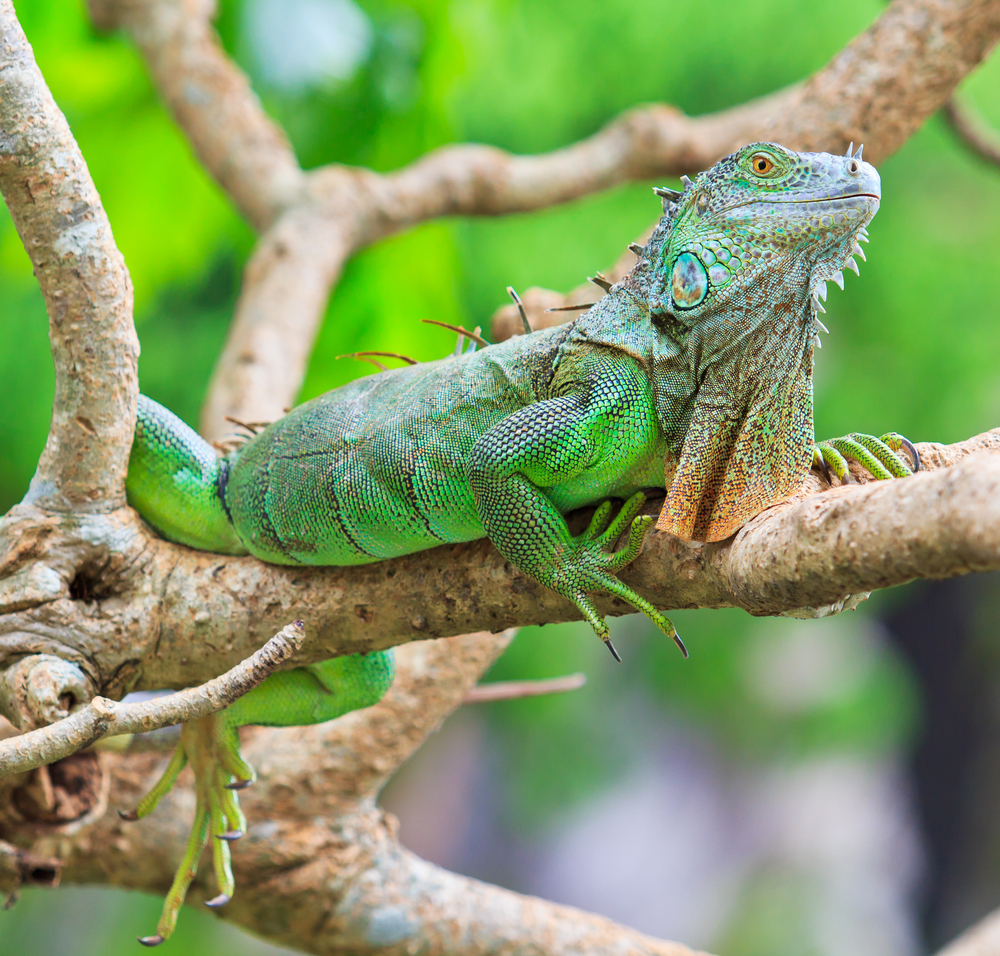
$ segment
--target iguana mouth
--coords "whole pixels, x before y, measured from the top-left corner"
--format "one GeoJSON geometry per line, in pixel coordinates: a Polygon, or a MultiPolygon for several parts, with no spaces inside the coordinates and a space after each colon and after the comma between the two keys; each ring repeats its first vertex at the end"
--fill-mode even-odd
{"type": "Polygon", "coordinates": [[[718,215],[732,210],[756,205],[793,204],[797,205],[863,199],[873,199],[877,202],[881,202],[881,195],[866,192],[864,193],[853,193],[834,196],[821,196],[795,199],[765,198],[760,197],[743,201],[715,210],[713,214],[718,215]]]}

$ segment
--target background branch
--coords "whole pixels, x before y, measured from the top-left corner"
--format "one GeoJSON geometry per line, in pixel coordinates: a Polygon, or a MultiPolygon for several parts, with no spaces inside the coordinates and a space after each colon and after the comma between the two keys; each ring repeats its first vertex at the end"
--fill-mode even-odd
{"type": "Polygon", "coordinates": [[[971,152],[993,165],[1000,165],[1000,134],[993,130],[980,114],[969,105],[953,97],[945,105],[942,112],[946,120],[958,137],[971,152]]]}
{"type": "Polygon", "coordinates": [[[696,172],[743,143],[767,138],[797,149],[843,150],[849,141],[866,143],[866,157],[877,163],[894,152],[949,96],[956,85],[1000,40],[1000,4],[995,0],[895,0],[877,21],[808,81],[738,107],[693,119],[666,105],[631,110],[588,139],[545,155],[516,157],[489,146],[462,145],[440,148],[397,172],[383,175],[334,165],[306,174],[304,190],[283,137],[264,115],[244,76],[224,55],[208,24],[213,8],[201,0],[91,0],[93,14],[100,25],[120,24],[130,31],[146,57],[155,82],[211,172],[256,228],[268,227],[251,260],[229,339],[218,363],[202,417],[202,433],[215,440],[224,432],[224,416],[260,421],[273,420],[294,403],[329,293],[350,254],[419,222],[448,215],[496,215],[547,207],[631,180],[696,172]],[[189,82],[206,95],[186,97],[189,82]]]}
{"type": "Polygon", "coordinates": [[[41,74],[9,0],[0,0],[0,189],[30,258],[46,304],[55,374],[55,392],[51,428],[28,496],[46,509],[108,512],[124,504],[124,480],[135,417],[138,343],[132,323],[132,289],[130,279],[84,159],[41,74]]]}

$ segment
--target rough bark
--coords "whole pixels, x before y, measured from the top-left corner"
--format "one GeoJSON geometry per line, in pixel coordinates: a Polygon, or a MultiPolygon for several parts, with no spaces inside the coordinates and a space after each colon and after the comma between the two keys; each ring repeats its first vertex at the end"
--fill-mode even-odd
{"type": "MultiPolygon", "coordinates": [[[[486,540],[436,549],[360,568],[291,568],[194,551],[156,539],[130,509],[82,522],[87,541],[113,542],[113,547],[61,545],[52,537],[59,521],[22,505],[0,530],[0,566],[20,575],[43,547],[51,590],[39,604],[15,592],[0,623],[0,668],[24,654],[51,654],[73,662],[91,680],[95,692],[115,698],[128,689],[190,686],[203,682],[248,656],[289,619],[303,619],[311,639],[293,661],[300,663],[479,629],[579,619],[575,607],[512,567],[486,540]],[[83,573],[92,598],[75,600],[68,585],[83,573]]],[[[764,512],[728,541],[706,546],[651,532],[640,557],[621,576],[661,608],[737,606],[757,615],[785,613],[821,614],[856,592],[900,584],[918,577],[942,577],[1000,568],[1000,455],[999,428],[954,446],[919,445],[929,471],[898,481],[850,485],[821,492],[820,478],[810,477],[799,498],[764,512]]],[[[607,615],[631,613],[622,602],[604,597],[598,604],[607,615]]]]}
{"type": "Polygon", "coordinates": [[[132,290],[130,278],[85,162],[64,117],[51,96],[9,0],[0,0],[0,189],[34,267],[48,310],[50,339],[56,373],[52,425],[29,495],[41,507],[58,511],[107,512],[124,505],[124,482],[138,391],[137,378],[138,342],[132,322],[132,290]]]}

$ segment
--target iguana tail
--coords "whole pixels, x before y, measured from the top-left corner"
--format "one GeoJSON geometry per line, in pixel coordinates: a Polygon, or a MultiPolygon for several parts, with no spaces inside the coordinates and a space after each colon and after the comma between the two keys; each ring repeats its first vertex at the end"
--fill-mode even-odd
{"type": "Polygon", "coordinates": [[[166,539],[195,548],[226,554],[244,554],[248,553],[236,534],[225,508],[222,493],[227,466],[226,460],[219,458],[214,448],[170,411],[140,394],[136,429],[130,458],[126,487],[128,501],[166,539]]]}

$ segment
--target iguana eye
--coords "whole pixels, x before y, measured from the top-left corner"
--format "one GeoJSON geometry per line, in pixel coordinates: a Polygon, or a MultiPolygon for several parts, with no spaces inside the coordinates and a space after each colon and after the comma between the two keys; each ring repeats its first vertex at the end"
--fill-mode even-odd
{"type": "Polygon", "coordinates": [[[753,156],[751,160],[752,167],[755,173],[760,176],[766,176],[775,169],[775,164],[770,157],[762,153],[758,153],[753,156]]]}

